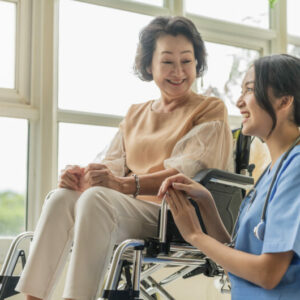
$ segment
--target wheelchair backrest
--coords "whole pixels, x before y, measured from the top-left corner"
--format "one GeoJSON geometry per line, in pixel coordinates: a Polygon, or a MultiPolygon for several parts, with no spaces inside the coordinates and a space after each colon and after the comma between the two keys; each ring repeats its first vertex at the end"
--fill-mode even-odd
{"type": "MultiPolygon", "coordinates": [[[[241,129],[232,130],[234,142],[234,151],[235,173],[231,173],[226,171],[215,169],[205,169],[200,171],[193,179],[208,188],[212,194],[221,217],[224,224],[229,233],[231,234],[237,217],[240,205],[246,190],[252,186],[254,182],[252,177],[244,176],[248,173],[250,150],[251,140],[251,136],[246,136],[242,134],[241,129]]],[[[168,242],[182,243],[186,243],[182,237],[176,226],[170,211],[168,211],[166,236],[168,242]]],[[[206,232],[205,226],[203,222],[199,208],[194,201],[190,199],[196,210],[203,231],[206,232]]]]}
{"type": "Polygon", "coordinates": [[[250,149],[252,136],[246,136],[241,132],[242,128],[239,128],[237,129],[232,130],[233,139],[234,143],[234,155],[235,169],[235,173],[240,174],[247,175],[249,165],[250,149]]]}

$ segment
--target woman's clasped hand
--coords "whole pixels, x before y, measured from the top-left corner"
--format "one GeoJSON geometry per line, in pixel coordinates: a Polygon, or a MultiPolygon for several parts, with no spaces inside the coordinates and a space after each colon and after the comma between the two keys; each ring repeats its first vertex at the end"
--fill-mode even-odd
{"type": "Polygon", "coordinates": [[[81,167],[77,165],[72,166],[68,166],[61,171],[60,179],[57,185],[61,188],[65,188],[82,192],[86,190],[87,188],[95,186],[102,186],[110,188],[121,192],[121,185],[122,179],[119,177],[114,175],[111,171],[106,165],[102,164],[95,163],[91,163],[85,167],[81,167]]]}

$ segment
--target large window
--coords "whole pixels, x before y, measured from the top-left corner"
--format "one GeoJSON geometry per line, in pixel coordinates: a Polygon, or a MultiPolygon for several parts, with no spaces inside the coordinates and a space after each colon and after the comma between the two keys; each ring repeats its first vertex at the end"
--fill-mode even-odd
{"type": "Polygon", "coordinates": [[[300,38],[300,20],[299,16],[300,6],[300,1],[298,0],[287,0],[287,11],[288,15],[287,22],[288,33],[292,35],[299,36],[300,38]]]}
{"type": "Polygon", "coordinates": [[[252,50],[206,42],[206,47],[208,55],[208,70],[203,79],[199,79],[197,82],[198,90],[207,95],[215,96],[221,98],[226,104],[230,115],[241,115],[235,104],[240,94],[242,80],[245,73],[254,59],[259,58],[259,52],[252,50]]]}
{"type": "Polygon", "coordinates": [[[16,5],[15,3],[0,1],[0,39],[1,43],[0,52],[0,88],[9,88],[11,89],[15,88],[15,58],[16,36],[16,5]]]}
{"type": "Polygon", "coordinates": [[[59,53],[59,91],[58,98],[59,108],[64,109],[93,112],[105,114],[124,115],[131,104],[157,98],[159,94],[153,83],[143,82],[133,74],[133,66],[139,32],[152,18],[148,16],[69,0],[60,0],[59,53]]]}
{"type": "Polygon", "coordinates": [[[0,152],[0,216],[0,236],[13,236],[25,230],[25,213],[27,189],[27,145],[28,125],[26,120],[10,118],[4,118],[0,117],[0,139],[1,143],[0,152]]]}
{"type": "Polygon", "coordinates": [[[248,25],[252,26],[265,28],[269,28],[269,7],[268,0],[253,0],[249,1],[233,0],[219,1],[221,0],[209,0],[211,1],[203,0],[186,0],[186,8],[187,12],[216,19],[248,25]]]}
{"type": "MultiPolygon", "coordinates": [[[[68,164],[86,165],[107,145],[114,135],[120,122],[131,104],[159,98],[159,91],[153,82],[143,82],[132,73],[139,32],[150,20],[159,15],[185,15],[193,20],[204,38],[208,52],[208,70],[203,79],[199,79],[194,87],[199,92],[218,96],[226,102],[230,116],[230,122],[240,123],[235,106],[244,72],[257,56],[278,52],[279,42],[286,40],[285,32],[279,30],[269,19],[269,14],[288,24],[289,53],[299,55],[300,38],[298,16],[299,0],[276,1],[274,12],[269,9],[268,0],[239,1],[235,0],[218,1],[190,0],[68,0],[0,0],[0,151],[0,237],[14,235],[24,230],[27,216],[27,229],[33,230],[38,219],[44,198],[48,191],[56,186],[58,171],[68,164]],[[287,2],[289,18],[284,15],[287,2]],[[278,43],[273,42],[279,37],[278,43]]],[[[0,238],[0,255],[4,248],[0,238]]]]}
{"type": "Polygon", "coordinates": [[[287,0],[287,16],[288,14],[287,23],[287,30],[289,35],[288,37],[288,41],[289,43],[287,49],[288,53],[297,57],[300,58],[300,20],[298,14],[299,9],[300,11],[300,1],[296,0],[287,0]]]}
{"type": "Polygon", "coordinates": [[[61,123],[59,127],[59,171],[63,169],[67,165],[77,164],[78,165],[85,166],[92,161],[99,153],[104,152],[106,147],[109,143],[116,132],[117,128],[76,124],[66,123],[61,123]]]}

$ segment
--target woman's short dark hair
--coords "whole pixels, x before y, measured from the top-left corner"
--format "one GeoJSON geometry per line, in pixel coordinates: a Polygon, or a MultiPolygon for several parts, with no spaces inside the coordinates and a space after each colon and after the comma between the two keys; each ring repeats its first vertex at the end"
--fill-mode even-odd
{"type": "Polygon", "coordinates": [[[284,96],[294,96],[293,122],[298,126],[300,126],[300,59],[296,57],[286,54],[278,54],[259,58],[254,62],[255,76],[255,96],[258,103],[271,117],[273,121],[272,129],[269,134],[273,131],[276,126],[277,120],[276,115],[269,96],[270,88],[274,96],[277,98],[284,96]]]}
{"type": "Polygon", "coordinates": [[[154,51],[156,46],[156,42],[158,38],[164,35],[173,35],[171,36],[183,35],[190,40],[193,45],[195,58],[197,62],[196,69],[196,76],[200,77],[206,68],[206,52],[203,40],[202,40],[201,36],[193,22],[184,17],[178,16],[174,17],[164,16],[162,17],[157,17],[153,20],[140,32],[139,39],[139,43],[135,59],[134,71],[139,78],[145,81],[149,81],[153,80],[153,76],[146,69],[151,66],[154,51]]]}

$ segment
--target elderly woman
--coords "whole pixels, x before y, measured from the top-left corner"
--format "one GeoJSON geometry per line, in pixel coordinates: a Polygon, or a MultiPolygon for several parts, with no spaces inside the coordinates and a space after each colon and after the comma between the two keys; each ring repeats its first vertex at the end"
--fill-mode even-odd
{"type": "Polygon", "coordinates": [[[160,98],[131,106],[105,156],[102,160],[98,157],[96,161],[85,168],[74,166],[68,167],[62,172],[58,188],[47,196],[35,233],[29,258],[17,288],[26,295],[27,300],[38,299],[49,299],[73,243],[65,285],[64,298],[80,300],[95,299],[108,265],[115,244],[127,238],[143,238],[156,235],[159,208],[157,194],[163,179],[181,172],[190,177],[203,168],[217,168],[226,169],[230,163],[232,139],[230,130],[227,123],[227,112],[223,102],[216,98],[210,98],[194,93],[191,87],[197,77],[201,76],[206,66],[206,55],[203,40],[192,22],[182,17],[158,17],[142,30],[135,63],[136,74],[143,80],[149,81],[154,80],[161,93],[160,98]]]}

